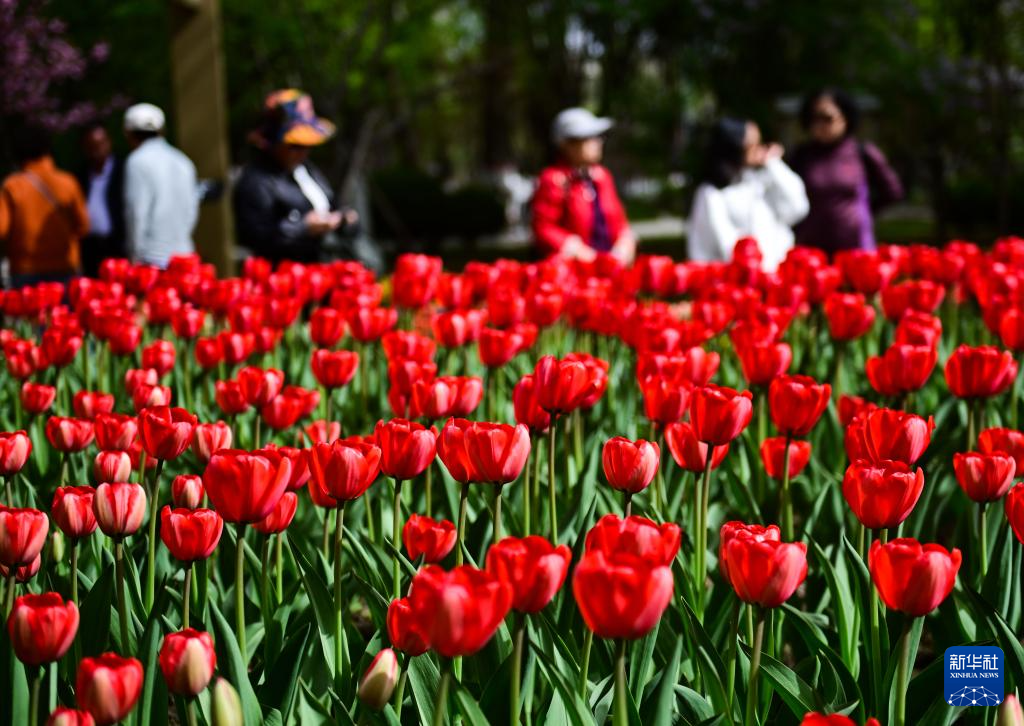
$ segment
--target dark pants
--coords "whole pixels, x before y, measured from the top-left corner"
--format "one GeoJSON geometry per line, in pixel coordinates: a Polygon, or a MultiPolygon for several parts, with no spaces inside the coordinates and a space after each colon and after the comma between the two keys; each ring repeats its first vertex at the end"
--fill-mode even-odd
{"type": "Polygon", "coordinates": [[[80,246],[83,274],[88,277],[98,277],[100,264],[107,258],[124,258],[126,254],[123,240],[111,235],[106,236],[86,235],[81,241],[80,246]]]}

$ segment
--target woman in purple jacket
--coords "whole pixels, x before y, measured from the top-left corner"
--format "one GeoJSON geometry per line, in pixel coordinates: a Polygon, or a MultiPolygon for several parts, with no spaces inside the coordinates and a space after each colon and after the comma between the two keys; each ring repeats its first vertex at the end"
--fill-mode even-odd
{"type": "Polygon", "coordinates": [[[808,96],[801,110],[801,122],[810,139],[794,151],[789,164],[803,179],[810,204],[810,213],[795,227],[796,245],[819,248],[831,254],[842,250],[857,249],[873,250],[876,246],[873,224],[873,213],[903,198],[902,184],[880,150],[872,144],[859,140],[856,135],[859,118],[858,109],[850,97],[839,89],[823,89],[808,96]]]}

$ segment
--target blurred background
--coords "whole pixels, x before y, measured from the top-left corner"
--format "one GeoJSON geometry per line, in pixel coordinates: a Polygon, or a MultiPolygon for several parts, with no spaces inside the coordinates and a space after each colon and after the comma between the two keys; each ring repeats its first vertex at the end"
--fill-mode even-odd
{"type": "MultiPolygon", "coordinates": [[[[58,131],[57,160],[69,169],[79,164],[76,127],[104,118],[119,144],[120,115],[127,104],[145,100],[163,106],[174,121],[168,136],[194,158],[202,176],[219,177],[221,169],[204,170],[204,154],[226,162],[226,179],[249,155],[246,140],[267,92],[292,85],[311,93],[319,113],[337,123],[339,133],[313,156],[346,201],[359,209],[369,232],[392,250],[421,249],[466,257],[516,256],[530,247],[523,217],[537,171],[551,159],[550,120],[561,109],[578,103],[617,120],[605,153],[644,251],[685,255],[683,238],[697,150],[708,122],[725,111],[757,120],[767,137],[792,147],[801,137],[797,114],[802,94],[822,85],[839,85],[854,94],[864,110],[864,136],[879,144],[905,182],[909,196],[878,221],[878,239],[893,242],[936,242],[962,236],[982,242],[1024,228],[1024,130],[1020,121],[1024,73],[1024,4],[1007,0],[649,0],[158,0],[0,0],[0,172],[12,168],[7,128],[22,118],[39,118],[58,131]],[[215,84],[189,81],[213,75],[215,84]]],[[[228,244],[232,227],[221,224],[198,231],[228,244]]]]}

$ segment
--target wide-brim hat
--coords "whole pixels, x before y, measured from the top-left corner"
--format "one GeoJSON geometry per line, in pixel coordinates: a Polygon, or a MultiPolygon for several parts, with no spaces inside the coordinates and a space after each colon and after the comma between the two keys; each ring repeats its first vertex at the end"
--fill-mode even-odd
{"type": "Polygon", "coordinates": [[[317,146],[327,141],[334,135],[336,128],[332,122],[316,115],[311,97],[299,89],[283,89],[270,93],[265,100],[261,125],[256,133],[258,141],[270,145],[281,143],[299,146],[317,146]]]}

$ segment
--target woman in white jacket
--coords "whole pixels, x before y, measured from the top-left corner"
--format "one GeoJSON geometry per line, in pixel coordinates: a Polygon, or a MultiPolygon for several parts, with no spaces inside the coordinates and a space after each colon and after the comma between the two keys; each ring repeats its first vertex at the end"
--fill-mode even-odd
{"type": "Polygon", "coordinates": [[[751,121],[723,118],[714,128],[704,173],[694,198],[688,228],[688,258],[697,261],[729,261],[737,240],[746,237],[756,238],[763,257],[762,266],[767,271],[774,271],[794,244],[793,226],[808,214],[809,205],[803,182],[782,160],[783,148],[777,144],[763,144],[759,127],[751,121]]]}

